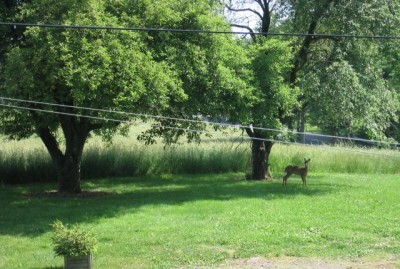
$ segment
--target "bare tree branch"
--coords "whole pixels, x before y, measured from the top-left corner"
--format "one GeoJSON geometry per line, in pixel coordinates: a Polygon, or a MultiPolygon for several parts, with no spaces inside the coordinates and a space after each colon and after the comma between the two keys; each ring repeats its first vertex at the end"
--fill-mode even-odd
{"type": "Polygon", "coordinates": [[[261,10],[265,11],[265,4],[264,6],[265,2],[265,1],[258,0],[254,0],[254,3],[255,1],[258,5],[259,3],[259,6],[263,9],[261,10]]]}
{"type": "Polygon", "coordinates": [[[240,28],[248,30],[251,37],[253,41],[256,41],[256,35],[254,31],[248,26],[236,24],[231,24],[231,26],[240,28]]]}
{"type": "Polygon", "coordinates": [[[262,19],[262,15],[260,13],[253,9],[249,8],[234,8],[230,6],[226,5],[226,7],[229,11],[238,12],[250,12],[256,15],[261,19],[262,19]]]}

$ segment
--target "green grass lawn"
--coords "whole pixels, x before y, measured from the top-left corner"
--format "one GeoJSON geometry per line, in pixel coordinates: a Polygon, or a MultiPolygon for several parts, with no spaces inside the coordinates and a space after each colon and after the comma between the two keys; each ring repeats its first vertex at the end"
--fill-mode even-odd
{"type": "MultiPolygon", "coordinates": [[[[299,177],[294,176],[289,179],[287,188],[283,187],[280,179],[270,182],[251,182],[243,180],[244,174],[182,175],[108,179],[82,182],[86,190],[112,192],[107,195],[89,198],[35,197],[26,194],[56,189],[55,185],[0,186],[0,268],[62,268],[63,262],[62,258],[54,256],[51,245],[51,225],[57,218],[67,224],[78,223],[94,232],[99,242],[98,250],[94,256],[94,268],[193,268],[197,266],[215,266],[228,260],[258,256],[265,257],[316,257],[347,260],[362,258],[373,259],[383,259],[400,253],[400,209],[399,196],[400,184],[399,175],[361,174],[337,174],[315,173],[311,171],[308,180],[308,186],[303,188],[299,177]]],[[[282,176],[276,173],[277,178],[282,176]]]]}

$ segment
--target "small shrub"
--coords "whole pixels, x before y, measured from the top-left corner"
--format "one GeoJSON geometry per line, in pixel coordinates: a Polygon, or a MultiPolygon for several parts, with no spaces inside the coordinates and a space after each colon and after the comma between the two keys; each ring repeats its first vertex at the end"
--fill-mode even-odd
{"type": "Polygon", "coordinates": [[[97,242],[93,234],[87,231],[82,230],[81,226],[75,225],[71,227],[66,227],[61,221],[57,220],[52,224],[54,230],[54,234],[52,238],[53,249],[57,257],[58,256],[84,256],[93,253],[96,249],[97,242]]]}

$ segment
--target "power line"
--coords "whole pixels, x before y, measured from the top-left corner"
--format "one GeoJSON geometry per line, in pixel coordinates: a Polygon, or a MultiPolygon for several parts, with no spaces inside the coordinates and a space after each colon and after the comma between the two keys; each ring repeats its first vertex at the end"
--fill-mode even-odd
{"type": "Polygon", "coordinates": [[[229,35],[227,34],[240,35],[250,35],[248,34],[257,35],[279,36],[284,37],[305,37],[312,36],[310,37],[331,38],[342,38],[365,39],[382,39],[399,40],[400,36],[394,35],[368,35],[362,34],[358,35],[352,34],[334,34],[312,33],[290,33],[268,32],[259,32],[237,31],[210,30],[194,29],[184,29],[162,28],[136,27],[103,26],[95,25],[76,25],[54,24],[29,23],[11,22],[0,22],[0,25],[18,27],[16,26],[29,27],[51,28],[70,29],[76,29],[99,30],[131,31],[144,32],[166,32],[179,33],[202,34],[222,34],[229,35]]]}
{"type": "MultiPolygon", "coordinates": [[[[11,105],[9,104],[4,104],[0,103],[0,106],[17,109],[23,110],[40,112],[67,116],[78,117],[91,119],[98,120],[109,121],[119,123],[123,123],[132,124],[132,121],[128,120],[124,120],[111,118],[107,117],[92,116],[80,114],[71,113],[58,111],[49,110],[37,108],[28,107],[11,105]]],[[[169,126],[154,124],[147,124],[149,125],[163,128],[168,129],[172,129],[185,131],[192,132],[197,132],[207,134],[221,134],[218,132],[213,132],[195,129],[186,128],[182,127],[169,126]]],[[[256,138],[256,139],[260,140],[269,141],[266,139],[261,139],[256,138]]]]}
{"type": "Polygon", "coordinates": [[[139,113],[128,112],[115,110],[110,110],[94,108],[90,108],[86,107],[69,105],[52,103],[46,102],[21,99],[5,97],[0,96],[0,99],[12,101],[23,102],[34,104],[36,104],[52,106],[68,108],[79,109],[98,112],[100,112],[122,114],[139,117],[145,117],[149,118],[160,119],[180,121],[196,123],[206,123],[214,125],[218,125],[222,126],[231,127],[235,126],[236,128],[240,128],[245,126],[222,123],[211,122],[199,120],[188,119],[173,117],[164,116],[139,113]]]}
{"type": "MultiPolygon", "coordinates": [[[[342,147],[337,147],[322,145],[313,145],[297,143],[293,142],[269,139],[246,137],[235,135],[231,135],[225,134],[225,136],[229,136],[233,138],[240,138],[246,140],[252,140],[267,141],[275,143],[291,145],[298,145],[312,147],[317,147],[328,148],[336,150],[345,151],[362,154],[367,154],[371,155],[389,157],[393,157],[400,158],[400,155],[378,153],[359,150],[350,149],[342,147]]],[[[110,118],[100,117],[84,115],[48,110],[28,107],[18,106],[0,103],[0,106],[16,109],[41,112],[53,114],[69,116],[86,118],[98,120],[110,121],[118,123],[123,123],[132,124],[132,121],[126,120],[122,120],[110,118]]],[[[154,126],[166,129],[179,130],[187,132],[198,133],[212,135],[216,134],[221,135],[221,132],[214,132],[178,127],[167,126],[151,124],[151,126],[154,126]]]]}
{"type": "MultiPolygon", "coordinates": [[[[132,121],[128,120],[123,120],[103,117],[91,116],[79,114],[49,110],[29,107],[10,105],[11,104],[6,104],[0,103],[0,106],[16,109],[23,110],[41,112],[59,115],[60,115],[85,118],[97,120],[109,121],[113,122],[120,123],[132,124],[132,121]]],[[[159,127],[162,128],[167,129],[178,130],[196,133],[194,132],[211,135],[216,134],[221,134],[218,132],[213,132],[201,130],[187,128],[171,126],[159,125],[155,124],[151,124],[151,126],[159,127]]],[[[273,140],[258,138],[253,138],[253,140],[269,141],[273,140]]],[[[242,138],[251,140],[250,139],[252,138],[242,137],[241,135],[242,138]]]]}
{"type": "MultiPolygon", "coordinates": [[[[159,119],[179,121],[185,122],[198,123],[218,126],[227,127],[238,129],[243,129],[250,128],[256,130],[267,131],[279,133],[288,133],[300,135],[311,135],[315,137],[320,137],[340,140],[351,141],[355,141],[367,143],[383,144],[388,145],[392,145],[396,146],[400,143],[393,143],[385,141],[377,141],[360,138],[343,137],[339,136],[320,134],[278,129],[253,126],[249,126],[238,124],[221,123],[201,120],[185,119],[183,118],[171,117],[156,115],[137,113],[128,112],[115,110],[110,110],[69,105],[37,101],[30,100],[5,97],[0,96],[0,100],[5,100],[35,104],[69,108],[86,110],[89,111],[112,113],[141,117],[159,119]]],[[[65,115],[75,115],[77,114],[65,113],[65,115]]],[[[94,119],[102,119],[104,118],[98,117],[94,117],[94,119]]],[[[47,112],[44,110],[39,110],[42,112],[47,112]]]]}

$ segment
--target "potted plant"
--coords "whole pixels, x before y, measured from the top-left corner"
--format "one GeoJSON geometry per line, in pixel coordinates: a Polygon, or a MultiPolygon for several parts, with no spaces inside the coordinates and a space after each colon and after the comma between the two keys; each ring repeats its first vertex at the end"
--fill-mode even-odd
{"type": "Polygon", "coordinates": [[[67,269],[77,268],[84,269],[92,269],[92,255],[96,248],[97,242],[93,234],[88,231],[83,230],[80,226],[76,225],[70,227],[66,227],[61,221],[57,220],[52,225],[54,232],[52,237],[53,249],[57,257],[58,256],[64,256],[64,268],[67,269]]]}

